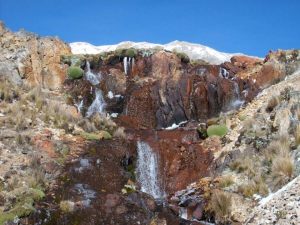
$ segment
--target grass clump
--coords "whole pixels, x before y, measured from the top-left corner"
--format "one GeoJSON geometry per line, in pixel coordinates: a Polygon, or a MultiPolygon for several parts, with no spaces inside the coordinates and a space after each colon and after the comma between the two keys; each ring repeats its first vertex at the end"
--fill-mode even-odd
{"type": "Polygon", "coordinates": [[[67,73],[69,78],[74,79],[79,79],[83,77],[84,72],[80,67],[76,66],[71,66],[70,68],[69,66],[67,73]]]}
{"type": "Polygon", "coordinates": [[[83,132],[82,131],[81,136],[87,140],[100,140],[105,139],[103,140],[111,139],[112,137],[110,133],[106,131],[103,130],[96,133],[94,131],[93,133],[83,132]]]}
{"type": "Polygon", "coordinates": [[[274,96],[270,98],[267,105],[266,110],[268,112],[272,112],[277,105],[278,105],[280,100],[279,99],[277,96],[274,96]]]}
{"type": "Polygon", "coordinates": [[[212,195],[211,200],[211,207],[213,212],[214,212],[216,220],[221,224],[226,224],[229,220],[231,213],[232,204],[232,200],[231,196],[227,193],[222,191],[216,190],[215,190],[212,195]]]}
{"type": "Polygon", "coordinates": [[[285,184],[289,181],[290,181],[294,174],[295,168],[294,161],[291,156],[285,156],[279,155],[275,157],[272,164],[271,175],[273,184],[275,188],[277,188],[285,184]]]}
{"type": "Polygon", "coordinates": [[[185,63],[189,63],[190,61],[190,59],[188,55],[182,52],[175,52],[177,51],[174,52],[181,61],[181,62],[185,63]]]}
{"type": "Polygon", "coordinates": [[[65,200],[66,201],[61,201],[59,205],[60,206],[60,210],[64,213],[66,213],[73,212],[75,208],[75,203],[71,201],[65,200]]]}
{"type": "Polygon", "coordinates": [[[254,159],[247,157],[246,158],[238,159],[231,163],[229,166],[230,169],[239,173],[243,173],[242,172],[246,173],[249,177],[253,177],[254,176],[256,172],[254,163],[254,159]]]}
{"type": "Polygon", "coordinates": [[[214,135],[222,137],[226,135],[228,131],[227,127],[225,126],[227,125],[212,125],[208,127],[207,130],[207,134],[209,137],[214,135]]]}
{"type": "Polygon", "coordinates": [[[138,51],[137,50],[133,48],[130,48],[125,51],[125,56],[132,58],[136,56],[138,53],[138,51]]]}
{"type": "Polygon", "coordinates": [[[117,138],[122,139],[126,139],[126,134],[124,130],[124,127],[118,127],[113,134],[114,137],[117,138]]]}
{"type": "Polygon", "coordinates": [[[249,182],[238,187],[238,191],[246,197],[251,197],[255,194],[258,194],[262,196],[266,196],[269,192],[268,186],[267,185],[264,180],[261,176],[256,176],[254,179],[249,182]]]}
{"type": "Polygon", "coordinates": [[[219,187],[221,188],[225,188],[231,186],[233,183],[234,185],[234,180],[232,176],[228,175],[226,176],[222,176],[219,181],[219,187]]]}

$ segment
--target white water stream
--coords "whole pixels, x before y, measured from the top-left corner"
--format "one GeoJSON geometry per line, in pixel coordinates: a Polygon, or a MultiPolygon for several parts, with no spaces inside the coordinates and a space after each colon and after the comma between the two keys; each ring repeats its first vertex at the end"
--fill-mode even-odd
{"type": "Polygon", "coordinates": [[[104,100],[102,91],[100,89],[96,89],[95,93],[96,93],[95,99],[94,100],[88,109],[86,115],[86,117],[90,117],[91,116],[95,113],[103,114],[105,112],[105,108],[106,104],[104,100]]]}
{"type": "Polygon", "coordinates": [[[160,181],[159,172],[158,157],[156,154],[147,143],[138,140],[137,145],[138,149],[137,168],[137,179],[141,186],[141,191],[151,195],[152,196],[156,199],[162,199],[164,196],[164,192],[160,181]]]}
{"type": "Polygon", "coordinates": [[[98,85],[100,82],[100,76],[98,74],[94,74],[91,70],[90,68],[90,64],[87,60],[86,64],[87,70],[85,74],[86,79],[93,85],[98,85]]]}

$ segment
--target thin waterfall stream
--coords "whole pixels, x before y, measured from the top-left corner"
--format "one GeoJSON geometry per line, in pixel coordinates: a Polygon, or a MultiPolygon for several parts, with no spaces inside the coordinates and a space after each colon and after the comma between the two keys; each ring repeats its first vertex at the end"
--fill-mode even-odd
{"type": "Polygon", "coordinates": [[[157,154],[156,154],[148,144],[142,141],[138,141],[137,144],[138,155],[137,160],[137,174],[138,182],[140,183],[141,187],[141,191],[146,193],[152,196],[156,199],[163,199],[165,194],[163,189],[161,180],[160,179],[159,166],[159,162],[157,154]]]}

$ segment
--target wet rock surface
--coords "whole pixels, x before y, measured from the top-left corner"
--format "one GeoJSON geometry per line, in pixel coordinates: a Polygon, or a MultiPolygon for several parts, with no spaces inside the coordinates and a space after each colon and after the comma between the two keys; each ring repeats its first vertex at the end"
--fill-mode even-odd
{"type": "Polygon", "coordinates": [[[71,162],[67,164],[65,172],[61,176],[60,180],[55,188],[48,195],[45,201],[40,203],[38,207],[38,211],[34,214],[26,224],[149,224],[154,217],[163,218],[170,224],[179,224],[179,219],[169,211],[156,203],[151,196],[140,192],[136,192],[124,194],[121,191],[125,184],[132,178],[130,172],[127,171],[124,164],[124,158],[129,157],[135,150],[135,146],[132,146],[128,143],[121,141],[115,140],[113,141],[103,141],[88,147],[88,151],[83,153],[78,159],[71,160],[71,162]],[[62,201],[72,202],[74,206],[71,212],[67,212],[60,206],[62,201]]]}

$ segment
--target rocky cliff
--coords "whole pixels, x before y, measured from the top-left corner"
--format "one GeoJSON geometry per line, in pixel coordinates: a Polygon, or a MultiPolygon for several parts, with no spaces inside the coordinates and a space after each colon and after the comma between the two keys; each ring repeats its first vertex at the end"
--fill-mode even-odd
{"type": "Polygon", "coordinates": [[[21,31],[14,33],[7,29],[1,21],[0,26],[0,76],[6,76],[11,81],[18,84],[25,82],[28,84],[33,86],[40,85],[46,88],[55,89],[60,87],[64,81],[66,76],[66,67],[60,63],[60,56],[71,54],[70,46],[59,39],[52,37],[40,37],[32,33],[21,31]]]}
{"type": "MultiPolygon", "coordinates": [[[[87,71],[86,62],[90,61],[92,71],[101,74],[102,79],[100,85],[107,103],[107,112],[112,113],[119,113],[123,121],[129,119],[134,120],[137,126],[147,128],[164,128],[185,121],[192,121],[204,122],[209,118],[217,116],[222,112],[234,109],[250,101],[263,89],[283,79],[289,73],[286,65],[290,65],[297,59],[290,59],[290,62],[284,62],[277,58],[268,56],[265,61],[244,56],[234,56],[230,62],[226,62],[220,65],[210,65],[204,62],[192,61],[186,56],[162,50],[155,51],[143,50],[136,51],[131,57],[124,52],[110,52],[103,55],[83,55],[73,56],[73,62],[77,60],[82,68],[87,71]],[[109,93],[113,93],[112,98],[109,97],[109,93]]],[[[87,99],[93,99],[89,87],[80,89],[76,87],[70,89],[70,93],[74,93],[74,97],[85,96],[84,102],[88,105],[92,102],[87,99]]],[[[66,57],[65,62],[71,65],[71,59],[66,57]]],[[[82,86],[83,82],[78,81],[78,85],[82,86]]]]}
{"type": "MultiPolygon", "coordinates": [[[[271,169],[270,162],[261,161],[263,149],[291,123],[280,122],[282,114],[286,118],[297,113],[295,99],[288,97],[295,92],[285,91],[281,100],[275,99],[275,106],[265,100],[257,101],[257,95],[271,85],[268,96],[277,86],[271,86],[278,83],[292,83],[297,91],[297,83],[286,78],[299,68],[300,55],[298,50],[270,52],[264,60],[245,56],[235,56],[229,61],[216,65],[200,60],[196,60],[181,52],[158,48],[117,48],[112,51],[89,55],[72,55],[70,47],[56,38],[42,38],[24,31],[14,33],[8,30],[1,23],[0,36],[0,77],[2,82],[0,86],[0,124],[4,131],[0,133],[0,147],[4,161],[1,165],[4,189],[0,191],[1,222],[26,215],[32,211],[33,201],[42,198],[36,196],[28,202],[23,202],[22,194],[15,200],[10,196],[22,186],[21,191],[34,189],[27,178],[33,170],[39,180],[42,171],[46,180],[33,186],[44,185],[42,190],[48,193],[38,206],[39,210],[28,219],[21,220],[23,224],[35,224],[41,222],[45,224],[148,224],[191,224],[201,224],[200,220],[219,222],[224,218],[229,221],[244,221],[235,215],[244,215],[254,202],[237,207],[231,212],[220,216],[212,209],[211,202],[212,191],[219,189],[226,193],[237,192],[243,182],[258,182],[246,174],[248,168],[241,167],[245,174],[229,169],[237,177],[232,189],[224,189],[218,176],[226,174],[229,166],[237,159],[246,157],[246,152],[252,156],[257,156],[253,161],[264,164],[261,170],[266,171],[271,169]],[[161,189],[161,199],[154,199],[149,192],[142,192],[144,184],[139,180],[141,159],[147,161],[142,168],[155,174],[145,174],[146,179],[156,179],[152,183],[161,189]],[[219,136],[209,135],[208,127],[212,125],[224,125],[228,133],[219,136]],[[71,67],[84,71],[82,77],[66,76],[71,67]],[[254,119],[246,130],[241,129],[244,118],[241,112],[254,119]],[[19,163],[27,171],[25,176],[20,169],[11,170],[9,164],[19,163]],[[32,207],[28,210],[17,212],[23,203],[32,207]],[[146,148],[145,157],[141,157],[140,142],[146,148]],[[21,184],[12,182],[20,177],[25,181],[21,184]],[[33,149],[37,149],[40,158],[35,159],[33,149]],[[31,90],[29,86],[39,86],[43,87],[31,90]],[[283,109],[287,104],[289,112],[283,109]],[[50,90],[65,87],[57,91],[50,90]]],[[[235,194],[236,199],[243,199],[242,194],[235,194]]],[[[295,148],[295,141],[292,137],[291,145],[295,148]]],[[[292,126],[290,133],[295,132],[292,126]]]]}

